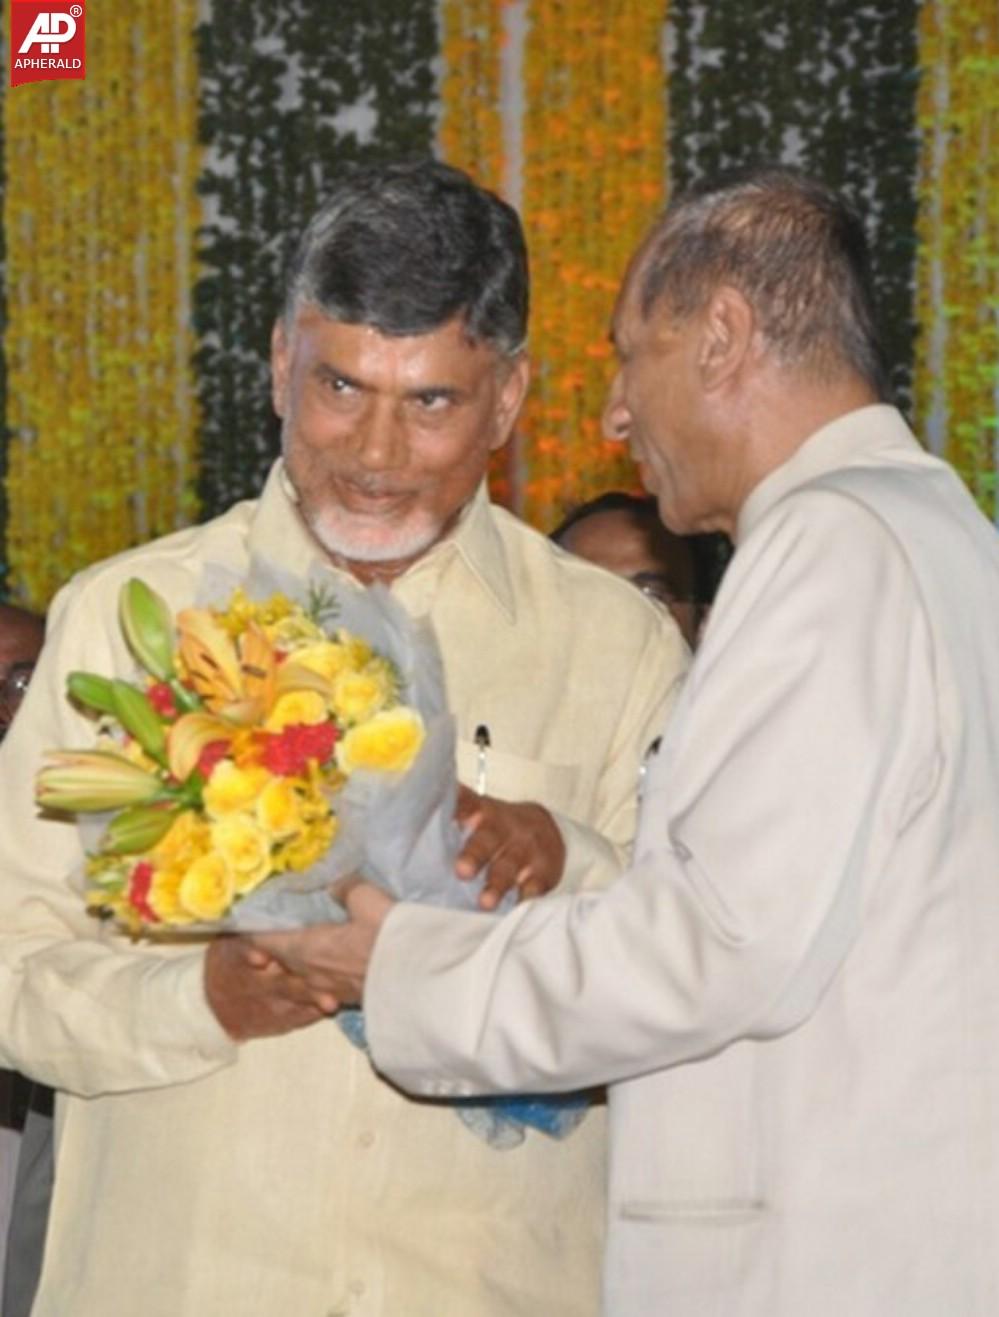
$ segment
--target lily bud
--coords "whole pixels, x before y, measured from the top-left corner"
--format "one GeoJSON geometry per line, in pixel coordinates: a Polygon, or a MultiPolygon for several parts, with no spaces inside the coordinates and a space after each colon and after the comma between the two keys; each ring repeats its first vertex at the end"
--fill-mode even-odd
{"type": "Polygon", "coordinates": [[[159,680],[166,681],[175,676],[173,656],[174,648],[173,623],[171,613],[163,599],[138,578],[131,578],[121,589],[119,597],[119,622],[131,652],[144,669],[159,680]]]}
{"type": "Polygon", "coordinates": [[[111,684],[112,712],[125,729],[149,755],[161,763],[165,762],[166,742],[163,723],[145,694],[126,682],[116,679],[111,684]]]}
{"type": "Polygon", "coordinates": [[[102,852],[112,854],[142,854],[156,845],[169,830],[177,816],[179,806],[141,804],[127,808],[113,818],[106,829],[100,848],[102,852]]]}
{"type": "Polygon", "coordinates": [[[96,674],[75,671],[70,673],[67,679],[67,689],[70,697],[80,704],[104,714],[115,714],[112,698],[112,681],[96,674]]]}
{"type": "Polygon", "coordinates": [[[159,778],[116,752],[95,750],[91,751],[57,751],[47,753],[50,764],[39,772],[36,779],[36,801],[44,808],[74,812],[99,812],[152,801],[163,788],[159,778]]]}

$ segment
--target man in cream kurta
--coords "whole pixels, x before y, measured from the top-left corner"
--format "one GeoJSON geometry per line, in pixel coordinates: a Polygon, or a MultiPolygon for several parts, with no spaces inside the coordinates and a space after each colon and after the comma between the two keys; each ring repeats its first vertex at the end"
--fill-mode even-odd
{"type": "Polygon", "coordinates": [[[382,166],[343,183],[305,236],[274,342],[275,404],[284,421],[284,461],[275,467],[260,501],[86,571],[56,599],[37,676],[3,749],[5,790],[0,811],[0,1058],[58,1089],[55,1191],[35,1317],[528,1317],[594,1313],[603,1216],[603,1113],[595,1108],[564,1143],[530,1132],[522,1146],[502,1152],[477,1139],[446,1105],[411,1100],[373,1074],[368,1059],[310,1005],[275,963],[252,965],[240,938],[170,949],[132,942],[88,917],[72,880],[83,858],[75,825],[37,817],[31,780],[44,748],[92,744],[93,728],[64,697],[68,671],[134,675],[115,615],[121,583],[140,576],[175,609],[193,603],[212,563],[242,573],[256,556],[303,580],[320,563],[340,591],[380,579],[412,615],[428,619],[441,644],[449,704],[458,724],[460,778],[474,783],[476,727],[490,729],[483,817],[465,847],[495,875],[511,846],[527,876],[582,887],[608,882],[621,870],[633,832],[640,765],[687,658],[671,619],[621,580],[566,555],[488,501],[482,483],[490,451],[507,439],[525,389],[526,265],[519,225],[511,209],[444,165],[382,166]],[[447,236],[447,269],[437,247],[447,236]]]}
{"type": "MultiPolygon", "coordinates": [[[[41,1317],[156,1317],[232,1313],[245,1317],[340,1313],[448,1317],[594,1311],[602,1230],[603,1112],[595,1108],[564,1143],[533,1132],[517,1150],[497,1151],[478,1139],[445,1107],[411,1101],[372,1074],[369,1063],[332,1022],[237,1047],[223,1032],[203,999],[201,949],[167,953],[98,929],[67,879],[82,859],[75,826],[36,819],[30,772],[44,746],[88,744],[93,732],[61,695],[69,670],[131,673],[115,620],[118,588],[131,575],[142,577],[175,608],[191,601],[208,562],[241,570],[252,552],[304,578],[321,555],[295,513],[281,466],[276,467],[259,505],[242,504],[209,526],[176,535],[87,572],[57,600],[36,681],[3,751],[7,767],[0,834],[4,1045],[20,1067],[59,1088],[56,1190],[37,1314],[41,1317]]],[[[684,652],[672,622],[624,582],[556,551],[540,536],[491,506],[480,491],[457,528],[394,584],[393,593],[414,616],[428,615],[443,649],[449,701],[458,723],[460,776],[474,780],[476,725],[490,727],[488,791],[546,802],[569,842],[565,882],[584,885],[614,876],[633,827],[635,782],[684,652]]],[[[338,588],[358,588],[345,574],[333,573],[338,588]]]]}
{"type": "MultiPolygon", "coordinates": [[[[439,1096],[610,1082],[611,1162],[605,1306],[614,1317],[991,1317],[999,1307],[999,540],[951,469],[921,451],[897,411],[877,402],[877,366],[860,260],[860,225],[823,189],[784,171],[759,171],[677,201],[638,252],[618,304],[614,330],[622,364],[606,411],[608,429],[629,441],[674,528],[729,527],[737,546],[689,678],[649,772],[632,870],[606,893],[558,896],[495,923],[397,905],[361,885],[350,896],[356,922],[340,932],[340,999],[353,996],[359,950],[376,938],[364,997],[375,1064],[411,1090],[439,1096]]],[[[333,944],[316,986],[336,987],[333,944]]]]}

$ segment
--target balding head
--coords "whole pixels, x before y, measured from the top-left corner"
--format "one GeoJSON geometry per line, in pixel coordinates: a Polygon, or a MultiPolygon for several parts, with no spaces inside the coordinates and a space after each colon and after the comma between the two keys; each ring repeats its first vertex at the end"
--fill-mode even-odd
{"type": "Polygon", "coordinates": [[[635,265],[639,305],[646,318],[661,301],[678,321],[698,312],[718,288],[726,284],[738,290],[751,306],[766,348],[780,364],[825,378],[850,370],[863,379],[876,395],[885,397],[885,376],[870,292],[867,244],[860,219],[842,199],[819,182],[782,167],[764,167],[733,173],[690,190],[672,203],[647,238],[635,265]]]}

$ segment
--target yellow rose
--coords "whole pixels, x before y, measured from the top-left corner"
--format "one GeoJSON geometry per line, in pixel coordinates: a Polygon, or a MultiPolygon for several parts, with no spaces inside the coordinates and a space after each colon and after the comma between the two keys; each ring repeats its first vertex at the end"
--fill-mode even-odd
{"type": "Polygon", "coordinates": [[[350,730],[339,742],[336,749],[337,762],[342,771],[349,774],[359,769],[380,772],[403,772],[410,767],[423,742],[425,733],[422,719],[417,711],[407,706],[400,706],[379,713],[366,722],[350,730]]]}
{"type": "Polygon", "coordinates": [[[301,827],[303,822],[300,797],[294,785],[288,778],[282,777],[269,782],[258,798],[255,809],[256,818],[260,826],[267,835],[276,840],[282,840],[293,835],[301,827]]]}
{"type": "Polygon", "coordinates": [[[211,920],[219,918],[228,911],[235,893],[235,884],[233,874],[220,854],[210,853],[197,860],[188,868],[179,885],[178,898],[181,908],[196,919],[211,920]]]}
{"type": "Polygon", "coordinates": [[[301,666],[331,681],[350,665],[350,653],[346,647],[335,642],[325,641],[294,650],[290,660],[297,666],[301,666]]]}
{"type": "Polygon", "coordinates": [[[270,839],[253,819],[245,815],[231,814],[212,826],[211,833],[213,849],[221,856],[232,875],[236,892],[243,895],[257,886],[271,873],[270,839]]]}
{"type": "Polygon", "coordinates": [[[176,925],[188,924],[194,921],[194,916],[180,904],[180,887],[187,870],[186,866],[175,865],[156,870],[151,883],[148,898],[148,904],[160,920],[167,924],[176,925]]]}
{"type": "Polygon", "coordinates": [[[288,691],[278,697],[264,725],[266,731],[277,733],[289,726],[302,724],[312,725],[324,722],[328,716],[326,703],[322,695],[315,691],[308,690],[288,691]]]}
{"type": "Polygon", "coordinates": [[[205,809],[210,816],[219,817],[235,812],[252,808],[257,798],[270,779],[268,772],[260,765],[237,766],[228,760],[222,760],[217,765],[204,789],[203,798],[205,809]]]}
{"type": "Polygon", "coordinates": [[[198,857],[207,851],[209,836],[208,826],[193,812],[188,810],[178,815],[169,830],[151,850],[150,855],[156,866],[176,866],[183,870],[198,857]]]}
{"type": "Polygon", "coordinates": [[[348,725],[364,722],[384,708],[394,695],[394,682],[390,668],[386,664],[370,663],[361,671],[345,671],[334,681],[331,703],[334,712],[339,720],[348,725]]]}

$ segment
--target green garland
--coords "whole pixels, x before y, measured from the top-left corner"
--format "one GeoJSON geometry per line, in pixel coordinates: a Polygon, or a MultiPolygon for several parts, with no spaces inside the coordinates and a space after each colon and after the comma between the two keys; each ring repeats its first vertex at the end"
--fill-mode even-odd
{"type": "Polygon", "coordinates": [[[913,300],[918,145],[915,122],[918,0],[829,0],[823,5],[804,5],[798,0],[755,0],[750,7],[731,0],[670,0],[671,54],[669,83],[671,176],[674,186],[684,187],[704,175],[764,158],[799,165],[847,195],[867,219],[882,336],[896,398],[905,409],[910,405],[915,335],[913,300]]]}
{"type": "Polygon", "coordinates": [[[240,498],[257,494],[278,448],[278,426],[271,409],[268,364],[270,335],[281,300],[283,273],[297,237],[338,171],[361,160],[432,153],[435,105],[433,62],[438,50],[435,0],[338,0],[322,4],[312,0],[228,0],[198,30],[202,82],[200,124],[208,160],[199,185],[210,219],[203,231],[199,257],[204,273],[195,288],[194,315],[199,344],[195,359],[202,419],[199,493],[203,516],[212,516],[240,498]],[[351,108],[360,106],[373,127],[362,138],[350,130],[351,108]]]}

